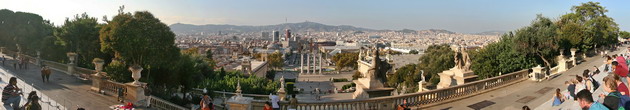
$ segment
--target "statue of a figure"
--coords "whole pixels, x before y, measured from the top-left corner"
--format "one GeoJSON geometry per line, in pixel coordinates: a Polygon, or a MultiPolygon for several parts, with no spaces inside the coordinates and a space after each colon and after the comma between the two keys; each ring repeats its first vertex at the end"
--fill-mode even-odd
{"type": "Polygon", "coordinates": [[[421,80],[422,78],[421,82],[426,82],[425,79],[424,72],[425,71],[421,70],[420,69],[421,73],[420,76],[421,74],[421,80]]]}
{"type": "Polygon", "coordinates": [[[462,60],[461,48],[458,47],[455,51],[454,60],[456,70],[457,69],[462,69],[463,64],[461,63],[463,63],[462,60]]]}
{"type": "Polygon", "coordinates": [[[281,88],[284,88],[285,86],[285,80],[284,76],[280,76],[282,77],[279,79],[281,84],[281,88]]]}
{"type": "Polygon", "coordinates": [[[466,71],[469,71],[470,70],[471,62],[471,61],[467,52],[466,53],[466,49],[462,49],[461,51],[462,57],[463,65],[462,69],[466,71]]]}

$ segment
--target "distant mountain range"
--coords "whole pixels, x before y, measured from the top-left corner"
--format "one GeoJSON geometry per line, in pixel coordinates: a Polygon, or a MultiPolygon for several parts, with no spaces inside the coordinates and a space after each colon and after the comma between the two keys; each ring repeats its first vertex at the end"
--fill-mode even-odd
{"type": "MultiPolygon", "coordinates": [[[[343,32],[354,31],[358,32],[381,31],[393,31],[407,33],[411,33],[418,34],[416,33],[424,34],[445,33],[452,34],[457,33],[451,31],[440,29],[416,30],[407,29],[397,30],[379,30],[364,28],[357,27],[346,25],[341,25],[337,26],[329,25],[313,22],[307,22],[293,23],[286,23],[274,25],[256,26],[223,25],[210,24],[204,25],[198,25],[186,24],[178,23],[170,25],[171,30],[177,34],[188,34],[209,33],[217,33],[220,31],[223,33],[232,33],[255,32],[261,32],[265,31],[269,32],[274,30],[281,31],[282,34],[285,29],[290,29],[294,32],[302,33],[307,32],[343,32]]],[[[494,35],[501,34],[504,32],[498,31],[486,31],[488,32],[477,33],[475,34],[484,35],[494,35]]]]}

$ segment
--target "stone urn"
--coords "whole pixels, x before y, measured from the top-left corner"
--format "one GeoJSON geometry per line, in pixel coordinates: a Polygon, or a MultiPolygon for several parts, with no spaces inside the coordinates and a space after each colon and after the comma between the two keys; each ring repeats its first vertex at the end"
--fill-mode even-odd
{"type": "Polygon", "coordinates": [[[572,57],[575,57],[577,49],[573,48],[570,49],[572,57]]]}
{"type": "Polygon", "coordinates": [[[97,73],[96,72],[95,76],[100,76],[101,74],[102,69],[103,69],[104,62],[105,61],[99,58],[94,58],[93,61],[94,66],[95,64],[95,69],[97,73]]]}
{"type": "Polygon", "coordinates": [[[134,80],[135,81],[131,84],[139,85],[141,83],[138,81],[141,77],[141,72],[143,69],[142,67],[138,65],[134,65],[134,66],[129,67],[129,69],[132,73],[132,77],[134,80]]]}
{"type": "Polygon", "coordinates": [[[77,54],[73,52],[68,52],[67,55],[68,59],[69,57],[70,63],[71,64],[73,64],[76,59],[77,54]]]}

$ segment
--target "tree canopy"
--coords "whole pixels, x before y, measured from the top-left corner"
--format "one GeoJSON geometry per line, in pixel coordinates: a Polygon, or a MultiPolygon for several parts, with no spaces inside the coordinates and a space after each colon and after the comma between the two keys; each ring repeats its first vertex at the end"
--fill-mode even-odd
{"type": "Polygon", "coordinates": [[[550,19],[543,16],[539,14],[536,19],[530,24],[532,25],[516,30],[514,36],[514,44],[513,48],[517,51],[522,53],[525,55],[529,55],[538,56],[540,61],[541,59],[546,67],[551,67],[552,63],[548,61],[554,58],[553,57],[556,53],[558,46],[555,40],[556,32],[557,26],[550,19]]]}
{"type": "Polygon", "coordinates": [[[428,47],[424,53],[419,59],[418,69],[424,71],[427,79],[429,80],[426,80],[432,83],[436,85],[439,81],[439,77],[437,74],[445,70],[447,70],[453,67],[454,67],[454,52],[450,47],[450,46],[446,44],[443,44],[439,45],[432,45],[428,47]]]}
{"type": "Polygon", "coordinates": [[[102,25],[97,23],[97,18],[91,17],[84,13],[80,15],[75,15],[74,19],[66,19],[64,25],[55,29],[54,33],[57,43],[65,48],[64,50],[68,52],[76,52],[78,55],[78,61],[79,66],[86,67],[93,67],[92,59],[97,58],[101,58],[105,57],[103,53],[99,51],[101,47],[99,39],[99,31],[102,25]]]}
{"type": "Polygon", "coordinates": [[[577,48],[581,51],[589,50],[599,45],[600,46],[613,44],[618,42],[617,38],[619,31],[618,25],[614,21],[614,20],[606,15],[608,11],[602,6],[597,2],[587,2],[582,4],[578,6],[573,6],[571,9],[572,13],[569,13],[561,16],[559,21],[556,23],[559,27],[557,31],[558,35],[559,42],[566,51],[570,48],[577,48]]]}

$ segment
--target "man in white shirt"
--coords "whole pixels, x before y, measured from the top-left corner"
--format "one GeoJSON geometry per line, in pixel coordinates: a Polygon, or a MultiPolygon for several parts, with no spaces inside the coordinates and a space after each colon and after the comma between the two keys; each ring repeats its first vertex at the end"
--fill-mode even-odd
{"type": "Polygon", "coordinates": [[[280,110],[280,107],[278,103],[280,100],[278,96],[271,93],[270,92],[269,98],[271,99],[272,107],[274,110],[280,110]]]}

